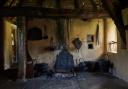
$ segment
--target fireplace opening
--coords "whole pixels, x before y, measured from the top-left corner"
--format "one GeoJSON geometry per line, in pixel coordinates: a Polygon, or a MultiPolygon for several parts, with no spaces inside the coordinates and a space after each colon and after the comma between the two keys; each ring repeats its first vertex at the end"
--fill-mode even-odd
{"type": "Polygon", "coordinates": [[[66,48],[63,48],[61,52],[57,55],[54,68],[55,70],[55,72],[60,73],[68,73],[72,72],[72,71],[74,67],[74,62],[73,57],[66,48]]]}

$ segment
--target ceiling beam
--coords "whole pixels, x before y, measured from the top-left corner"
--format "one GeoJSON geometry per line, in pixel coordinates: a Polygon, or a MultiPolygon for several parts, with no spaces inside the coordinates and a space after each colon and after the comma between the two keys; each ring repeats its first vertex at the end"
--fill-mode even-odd
{"type": "Polygon", "coordinates": [[[16,1],[17,0],[12,0],[9,6],[10,7],[14,6],[13,5],[16,1]]]}
{"type": "Polygon", "coordinates": [[[123,23],[121,12],[121,8],[119,6],[115,6],[112,2],[112,0],[102,0],[102,2],[105,7],[110,15],[114,21],[120,34],[122,41],[122,48],[124,48],[125,50],[126,46],[126,36],[125,27],[123,23]]]}
{"type": "Polygon", "coordinates": [[[18,0],[18,5],[16,6],[22,6],[25,0],[18,0]]]}
{"type": "Polygon", "coordinates": [[[50,18],[60,18],[58,17],[63,18],[102,18],[109,17],[109,16],[106,11],[100,10],[102,11],[92,11],[88,10],[88,11],[84,9],[57,9],[48,8],[28,7],[10,7],[12,8],[6,7],[2,7],[4,8],[0,8],[0,16],[22,16],[35,17],[50,18]],[[84,12],[80,13],[81,10],[84,12]],[[97,14],[98,12],[98,16],[97,14]]]}
{"type": "Polygon", "coordinates": [[[6,4],[8,0],[0,0],[0,7],[2,7],[6,4]]]}
{"type": "Polygon", "coordinates": [[[56,0],[56,6],[57,8],[61,8],[61,0],[56,0]]]}
{"type": "Polygon", "coordinates": [[[80,9],[80,1],[78,0],[74,0],[74,6],[76,9],[80,9]]]}

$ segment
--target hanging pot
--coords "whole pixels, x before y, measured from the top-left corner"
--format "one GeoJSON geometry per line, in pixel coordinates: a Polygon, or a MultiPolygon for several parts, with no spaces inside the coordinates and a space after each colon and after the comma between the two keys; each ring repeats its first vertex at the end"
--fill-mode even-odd
{"type": "Polygon", "coordinates": [[[82,44],[82,43],[79,38],[75,38],[72,42],[75,47],[75,48],[79,50],[81,48],[82,44]]]}

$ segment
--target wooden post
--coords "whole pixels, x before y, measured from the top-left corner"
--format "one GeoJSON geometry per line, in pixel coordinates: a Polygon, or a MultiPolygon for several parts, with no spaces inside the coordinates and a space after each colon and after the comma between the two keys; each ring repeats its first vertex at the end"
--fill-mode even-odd
{"type": "Polygon", "coordinates": [[[25,80],[26,74],[26,31],[25,27],[26,27],[25,21],[25,17],[17,17],[17,53],[18,67],[18,78],[22,80],[25,80]]]}
{"type": "Polygon", "coordinates": [[[4,68],[4,23],[2,18],[0,18],[0,72],[3,72],[4,68]]]}

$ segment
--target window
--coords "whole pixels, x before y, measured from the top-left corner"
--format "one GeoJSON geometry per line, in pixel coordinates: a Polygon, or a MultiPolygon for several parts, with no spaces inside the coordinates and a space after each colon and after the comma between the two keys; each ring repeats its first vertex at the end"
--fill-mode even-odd
{"type": "Polygon", "coordinates": [[[107,36],[106,34],[107,40],[107,52],[116,53],[117,53],[117,30],[116,25],[115,25],[113,20],[111,19],[107,19],[107,36]]]}

